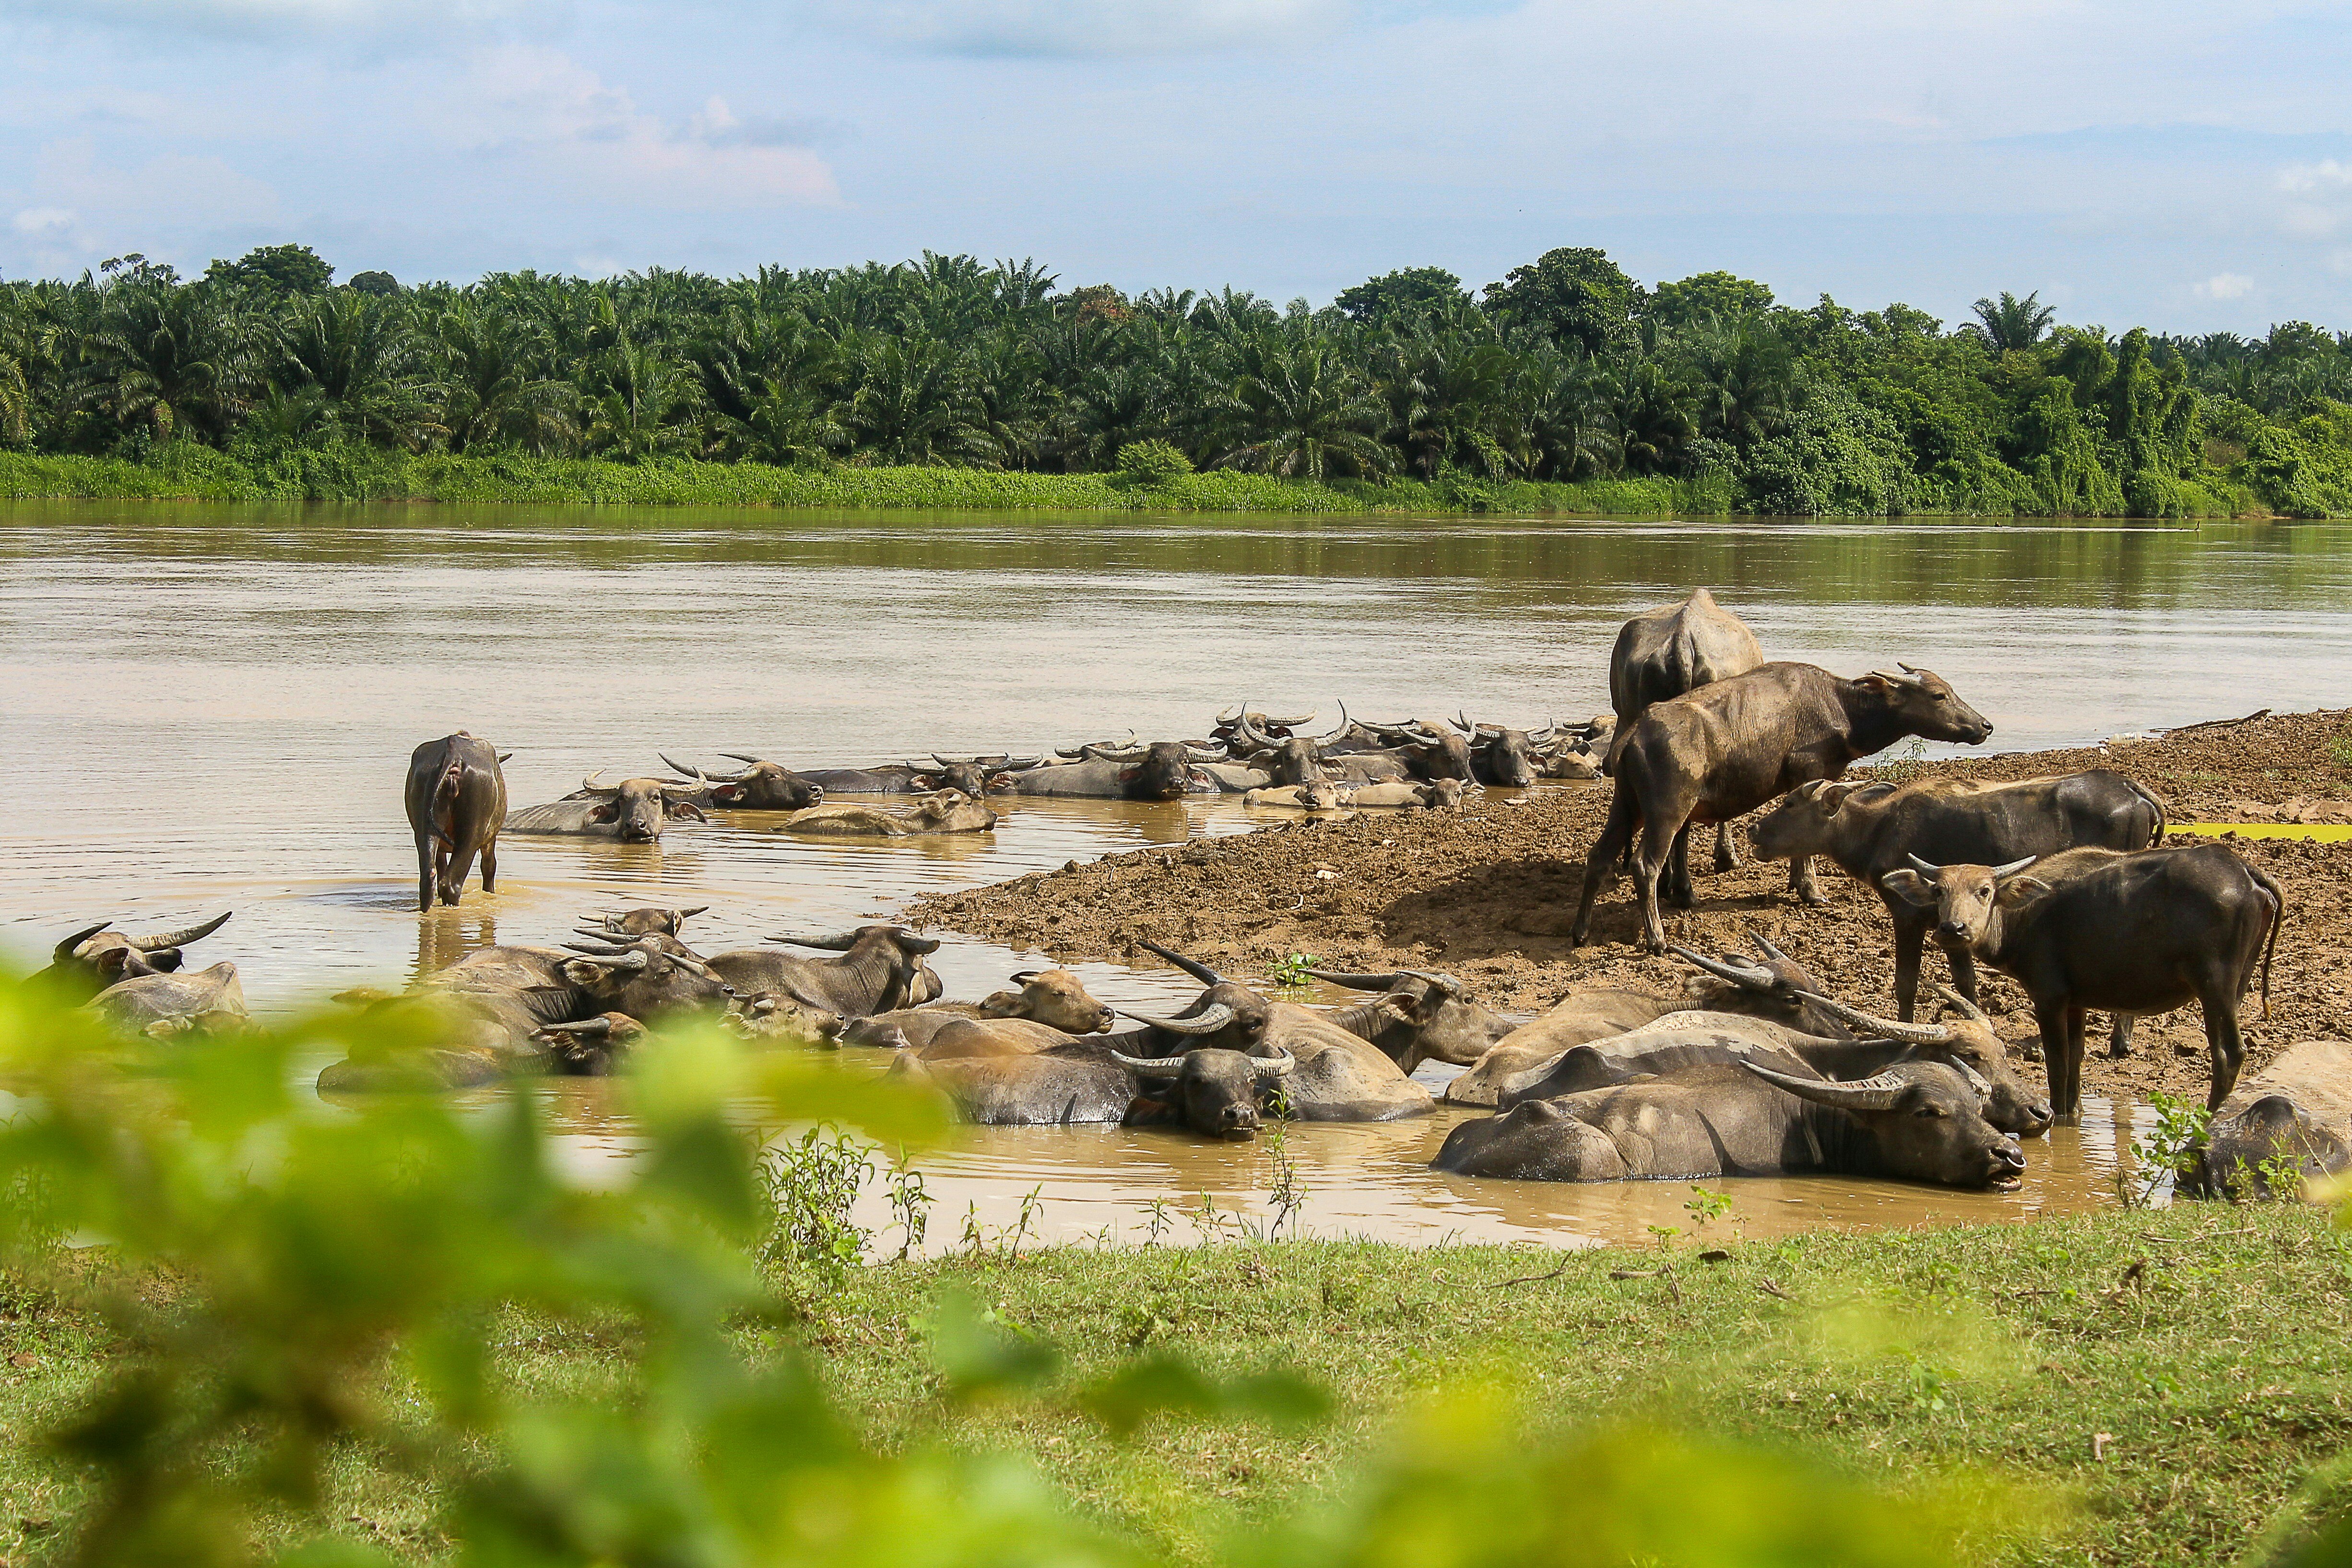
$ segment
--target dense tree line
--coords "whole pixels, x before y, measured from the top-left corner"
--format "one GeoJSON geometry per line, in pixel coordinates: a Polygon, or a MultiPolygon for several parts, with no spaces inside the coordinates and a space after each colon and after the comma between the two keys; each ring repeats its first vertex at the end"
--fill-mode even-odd
{"type": "Polygon", "coordinates": [[[195,280],[132,255],[73,281],[0,282],[0,444],[37,452],[149,456],[168,443],[197,442],[249,458],[357,443],[397,450],[825,465],[950,464],[1058,473],[1188,464],[1313,478],[1413,477],[1449,484],[1718,475],[1748,510],[1780,513],[1951,511],[2152,516],[2266,508],[2309,516],[2352,512],[2352,340],[2293,322],[2262,339],[2166,337],[2060,325],[2034,296],[1988,298],[1954,329],[1909,306],[1784,308],[1764,286],[1718,271],[1643,288],[1596,249],[1556,249],[1475,296],[1441,268],[1411,268],[1356,285],[1322,310],[1234,291],[1066,289],[1040,266],[931,255],[911,263],[717,278],[663,269],[602,281],[518,272],[412,287],[370,271],[341,284],[310,249],[289,245],[214,264],[195,280]]]}

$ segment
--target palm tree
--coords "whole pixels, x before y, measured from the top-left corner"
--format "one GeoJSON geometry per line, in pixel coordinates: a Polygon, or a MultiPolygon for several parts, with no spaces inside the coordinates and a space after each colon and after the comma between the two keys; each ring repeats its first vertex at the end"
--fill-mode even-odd
{"type": "Polygon", "coordinates": [[[1783,338],[1769,325],[1751,317],[1726,325],[1710,318],[1684,340],[1697,388],[1700,425],[1705,433],[1738,444],[1774,434],[1785,424],[1795,407],[1800,389],[1799,369],[1783,338]]]}
{"type": "Polygon", "coordinates": [[[1612,410],[1628,466],[1643,473],[1670,472],[1698,429],[1691,411],[1689,389],[1670,374],[1658,360],[1644,358],[1633,364],[1617,381],[1612,410]]]}
{"type": "Polygon", "coordinates": [[[687,368],[656,350],[624,337],[600,358],[597,371],[598,387],[589,399],[588,441],[592,447],[627,461],[687,452],[696,445],[693,420],[698,409],[696,381],[687,368]]]}
{"type": "Polygon", "coordinates": [[[884,338],[861,345],[862,381],[849,405],[846,423],[860,445],[887,463],[934,464],[1003,458],[982,424],[969,367],[947,344],[936,340],[884,338]]]}
{"type": "Polygon", "coordinates": [[[433,382],[422,371],[422,354],[404,303],[350,289],[333,289],[298,299],[278,334],[283,386],[316,389],[326,421],[352,436],[415,450],[446,431],[436,416],[433,382]]]}
{"type": "Polygon", "coordinates": [[[579,393],[572,382],[542,373],[552,350],[544,326],[537,319],[483,307],[477,297],[457,298],[430,323],[429,333],[439,360],[443,420],[451,449],[459,452],[511,444],[541,456],[570,450],[579,434],[576,413],[579,393]]]}
{"type": "Polygon", "coordinates": [[[125,433],[142,429],[160,443],[208,427],[216,435],[241,408],[245,394],[256,381],[253,323],[225,300],[142,267],[106,284],[97,319],[77,346],[84,400],[125,433]]]}
{"type": "Polygon", "coordinates": [[[2021,298],[2004,290],[1998,299],[1979,298],[1972,308],[1979,320],[1969,327],[1994,352],[2021,351],[2031,349],[2044,336],[2055,319],[2055,309],[2038,303],[2038,289],[2021,298]]]}
{"type": "Polygon", "coordinates": [[[1249,355],[1256,362],[1238,379],[1229,402],[1230,428],[1237,443],[1217,459],[1219,465],[1319,480],[1337,469],[1362,476],[1385,472],[1393,465],[1392,453],[1376,436],[1388,413],[1378,395],[1320,343],[1312,341],[1249,355]]]}

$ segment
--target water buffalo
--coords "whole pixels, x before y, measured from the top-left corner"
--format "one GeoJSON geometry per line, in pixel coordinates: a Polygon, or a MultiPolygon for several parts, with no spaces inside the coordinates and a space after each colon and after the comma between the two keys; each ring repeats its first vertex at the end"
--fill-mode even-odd
{"type": "Polygon", "coordinates": [[[84,1002],[129,977],[175,972],[183,966],[184,947],[218,930],[231,916],[226,913],[191,927],[142,936],[131,936],[102,922],[73,933],[54,945],[52,964],[30,977],[26,984],[62,1001],[84,1002]]]}
{"type": "Polygon", "coordinates": [[[1453,809],[1462,804],[1465,787],[1459,779],[1442,778],[1417,783],[1393,782],[1342,787],[1341,804],[1349,809],[1453,809]]]}
{"type": "Polygon", "coordinates": [[[1346,787],[1326,780],[1318,780],[1313,783],[1254,789],[1244,793],[1244,803],[1246,807],[1308,810],[1337,810],[1344,806],[1346,787]]]}
{"type": "Polygon", "coordinates": [[[816,806],[796,812],[775,831],[800,836],[884,838],[991,831],[999,821],[998,814],[959,790],[948,789],[920,797],[906,812],[887,812],[864,804],[838,803],[816,806]]]}
{"type": "Polygon", "coordinates": [[[1686,908],[1694,902],[1682,830],[1691,822],[1726,822],[1811,779],[1837,778],[1854,760],[1912,735],[1978,745],[1991,735],[1993,727],[1932,673],[1905,665],[1901,674],[1876,672],[1849,682],[1812,665],[1775,662],[1651,706],[1618,746],[1612,810],[1589,859],[1570,941],[1580,946],[1588,937],[1595,898],[1612,878],[1613,862],[1640,831],[1637,862],[1644,946],[1656,952],[1666,946],[1658,902],[1660,874],[1673,862],[1672,896],[1686,908]]]}
{"type": "Polygon", "coordinates": [[[1432,1166],[1455,1175],[1565,1182],[1675,1180],[1821,1172],[1914,1180],[1965,1188],[2017,1189],[2026,1165],[2016,1142],[1986,1121],[1978,1092],[1958,1070],[1937,1062],[1907,1061],[1855,1082],[1835,1082],[1796,1077],[1744,1061],[1550,1099],[1528,1100],[1504,1114],[1464,1123],[1450,1133],[1432,1166]]]}
{"type": "Polygon", "coordinates": [[[736,772],[708,771],[679,763],[661,753],[661,760],[672,768],[695,779],[698,797],[694,803],[706,808],[799,810],[817,804],[824,795],[824,787],[777,762],[747,754],[722,754],[750,765],[736,772]]]}
{"type": "Polygon", "coordinates": [[[660,936],[677,937],[687,918],[708,912],[710,905],[670,908],[642,907],[621,911],[608,911],[582,917],[589,935],[617,936],[660,936]]]}
{"type": "Polygon", "coordinates": [[[1748,1061],[1797,1076],[1843,1082],[1869,1077],[1905,1061],[1937,1061],[1960,1071],[1979,1092],[1985,1116],[1995,1127],[2013,1134],[2032,1135],[2046,1132],[2053,1120],[2050,1104],[2018,1079],[2005,1046],[1985,1016],[1955,992],[1940,987],[1959,1014],[1945,1023],[1923,1024],[1875,1019],[1825,998],[1811,998],[1864,1033],[1856,1039],[1810,1036],[1765,1020],[1722,1013],[1689,1012],[1672,1014],[1622,1035],[1577,1046],[1549,1065],[1504,1081],[1496,1104],[1505,1111],[1526,1100],[1548,1098],[1701,1067],[1748,1061]]]}
{"type": "Polygon", "coordinates": [[[508,797],[499,764],[507,758],[490,745],[462,731],[420,745],[413,751],[404,790],[405,811],[415,837],[419,870],[419,911],[429,911],[436,895],[444,905],[458,904],[466,879],[478,853],[483,892],[495,893],[497,837],[507,817],[508,797]]]}
{"type": "Polygon", "coordinates": [[[162,972],[147,967],[135,953],[122,949],[128,956],[127,969],[135,969],[84,1004],[82,1009],[120,1031],[164,1038],[188,1034],[233,1033],[251,1023],[236,965],[225,961],[195,972],[162,972]]]}
{"type": "Polygon", "coordinates": [[[1222,761],[1223,752],[1175,741],[1132,747],[1087,746],[1059,754],[1076,760],[1035,768],[1013,776],[1013,792],[1024,796],[1119,799],[1147,801],[1174,800],[1191,793],[1217,793],[1223,787],[1200,765],[1222,761]]]}
{"type": "Polygon", "coordinates": [[[1286,1053],[1261,1056],[1221,1047],[1203,1047],[1171,1057],[1135,1057],[1103,1043],[1069,1042],[1015,1058],[953,1057],[931,1061],[905,1051],[894,1061],[890,1075],[936,1086],[970,1122],[995,1125],[1108,1124],[1186,1126],[1207,1136],[1232,1139],[1253,1138],[1262,1124],[1261,1104],[1296,1069],[1286,1053]]]}
{"type": "Polygon", "coordinates": [[[875,923],[848,933],[822,936],[776,936],[769,940],[833,952],[836,957],[813,958],[760,948],[732,950],[709,956],[708,965],[740,994],[766,992],[854,1019],[919,1005],[940,995],[940,981],[921,959],[940,947],[940,942],[897,925],[875,923]]]}
{"type": "Polygon", "coordinates": [[[526,834],[596,836],[639,843],[657,842],[671,820],[709,821],[692,799],[694,789],[667,785],[655,779],[631,779],[614,785],[601,784],[601,775],[584,779],[582,790],[563,800],[526,809],[508,821],[507,831],[526,834]]]}
{"type": "Polygon", "coordinates": [[[774,993],[761,992],[738,998],[735,1005],[719,1020],[722,1028],[742,1039],[756,1042],[784,1040],[813,1044],[836,1043],[845,1028],[845,1019],[830,1009],[811,1006],[774,993]]]}
{"type": "Polygon", "coordinates": [[[1494,1043],[1533,1020],[1527,1015],[1501,1013],[1485,1007],[1460,980],[1448,974],[1416,970],[1360,973],[1309,969],[1306,972],[1318,980],[1352,989],[1381,992],[1373,1001],[1329,1014],[1329,1022],[1371,1042],[1409,1075],[1422,1061],[1431,1060],[1465,1066],[1478,1061],[1494,1043]]]}
{"type": "Polygon", "coordinates": [[[1940,866],[1924,862],[1884,875],[1881,886],[1936,913],[1938,936],[2021,982],[2034,1004],[2055,1113],[2062,1123],[2079,1124],[2084,1009],[2140,1014],[2165,1012],[2196,999],[2202,1013],[2211,1063],[2208,1110],[2219,1110],[2235,1083],[2244,1054],[2236,1009],[2261,958],[2264,1003],[2284,901],[2278,883],[2219,843],[2126,852],[2080,848],[2029,864],[1940,866]]]}
{"type": "Polygon", "coordinates": [[[1677,946],[1671,951],[1703,972],[1687,979],[1679,996],[1662,996],[1636,989],[1607,988],[1570,993],[1548,1012],[1501,1039],[1472,1068],[1447,1085],[1444,1098],[1450,1104],[1492,1107],[1507,1082],[1548,1066],[1570,1048],[1638,1029],[1670,1014],[1690,1011],[1734,1014],[1768,1020],[1808,1035],[1837,1037],[1845,1031],[1836,1016],[1811,999],[1822,988],[1811,973],[1759,936],[1749,936],[1761,956],[1758,959],[1714,958],[1677,946]]]}
{"type": "Polygon", "coordinates": [[[977,1003],[936,1002],[915,1008],[872,1015],[851,1023],[842,1036],[845,1044],[921,1049],[941,1029],[954,1022],[980,1019],[1032,1021],[1074,1037],[1105,1031],[1115,1023],[1115,1009],[1088,995],[1078,977],[1063,969],[1017,972],[1011,977],[1019,989],[995,992],[977,1003]]]}
{"type": "Polygon", "coordinates": [[[376,1038],[352,1056],[323,1069],[317,1083],[321,1092],[470,1086],[557,1070],[551,1044],[541,1031],[616,1012],[646,1023],[678,1015],[719,1011],[733,991],[707,964],[667,947],[665,937],[645,937],[599,956],[527,946],[495,946],[478,950],[420,982],[406,994],[372,1003],[362,1016],[376,1038]]]}
{"type": "Polygon", "coordinates": [[[1476,782],[1475,762],[1469,738],[1448,724],[1415,718],[1398,726],[1361,720],[1362,727],[1386,742],[1412,777],[1423,779],[1454,779],[1467,783],[1476,782]]]}
{"type": "MultiPolygon", "coordinates": [[[[1622,625],[1608,667],[1614,721],[1603,771],[1614,775],[1618,751],[1637,719],[1654,704],[1758,667],[1765,662],[1758,641],[1738,616],[1720,607],[1706,589],[1699,587],[1680,602],[1639,613],[1622,625]]],[[[1727,821],[1717,825],[1714,862],[1718,872],[1733,869],[1738,863],[1737,847],[1727,821]]],[[[1679,852],[1686,858],[1686,842],[1679,852]]]]}
{"type": "Polygon", "coordinates": [[[1504,726],[1469,721],[1465,715],[1457,715],[1455,724],[1470,745],[1474,779],[1486,785],[1509,788],[1531,788],[1538,776],[1545,747],[1530,733],[1504,726]]]}
{"type": "Polygon", "coordinates": [[[2298,1190],[2302,1179],[2334,1176],[2352,1167],[2352,1042],[2314,1040],[2297,1042],[2252,1077],[2238,1084],[2210,1121],[2205,1141],[2180,1183],[2183,1191],[2200,1197],[2285,1197],[2274,1176],[2291,1178],[2298,1190]]]}
{"type": "MultiPolygon", "coordinates": [[[[1930,777],[1904,783],[1811,781],[1791,791],[1755,822],[1750,834],[1758,854],[1766,860],[1824,855],[1878,894],[1887,908],[1895,936],[1895,990],[1900,1019],[1912,1018],[1926,939],[1935,923],[1931,909],[1882,887],[1880,877],[1908,865],[1913,856],[1937,863],[1996,864],[2044,857],[2082,846],[2129,852],[2161,844],[2167,820],[2162,803],[2117,771],[2098,769],[2010,782],[1978,782],[1930,777]]],[[[1943,943],[1957,989],[1972,1001],[1978,995],[1974,965],[1964,946],[1943,943]]],[[[2131,1018],[2114,1015],[2112,1054],[2127,1054],[2131,1018]]]]}

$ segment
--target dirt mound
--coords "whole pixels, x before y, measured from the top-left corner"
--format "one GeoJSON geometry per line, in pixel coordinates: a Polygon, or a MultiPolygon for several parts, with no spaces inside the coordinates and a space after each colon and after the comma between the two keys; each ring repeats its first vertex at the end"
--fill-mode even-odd
{"type": "MultiPolygon", "coordinates": [[[[1622,879],[1597,904],[1592,944],[1572,950],[1566,937],[1581,886],[1583,856],[1601,828],[1612,788],[1606,780],[1516,798],[1475,797],[1455,812],[1371,813],[1139,852],[917,903],[911,917],[1062,959],[1159,963],[1136,944],[1152,938],[1239,974],[1299,951],[1344,968],[1447,967],[1506,1007],[1545,1005],[1571,990],[1602,983],[1677,988],[1687,967],[1637,953],[1630,881],[1622,879]]],[[[2100,747],[1884,767],[1881,774],[1945,772],[1996,780],[2111,766],[2164,800],[2174,821],[2244,821],[2231,810],[2352,796],[2352,711],[2264,716],[2100,747]]],[[[1696,850],[1699,907],[1666,913],[1669,940],[1707,951],[1741,947],[1751,931],[1784,948],[1847,1000],[1892,1012],[1891,943],[1877,896],[1820,862],[1828,907],[1807,910],[1788,897],[1786,864],[1748,864],[1717,876],[1696,850]]],[[[2267,1021],[2252,998],[2244,1019],[2253,1064],[2297,1039],[2344,1035],[2352,1001],[2352,844],[2228,840],[2242,857],[2277,878],[2288,896],[2267,1021]]],[[[2195,1008],[2142,1023],[2134,1058],[2112,1063],[2095,1048],[2084,1079],[2091,1093],[2144,1095],[2154,1088],[2201,1097],[2206,1076],[2201,1028],[2195,1008]]],[[[2036,1038],[2022,990],[1998,976],[1987,977],[1983,1002],[2012,1041],[2036,1038]]],[[[1927,977],[1943,977],[1941,959],[1930,955],[1927,977]]]]}

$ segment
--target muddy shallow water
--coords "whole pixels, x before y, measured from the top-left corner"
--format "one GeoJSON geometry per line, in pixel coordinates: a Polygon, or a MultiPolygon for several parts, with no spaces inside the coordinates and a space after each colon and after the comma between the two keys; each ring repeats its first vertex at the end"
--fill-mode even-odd
{"type": "MultiPolygon", "coordinates": [[[[556,798],[598,768],[617,777],[737,749],[813,766],[1075,743],[1134,728],[1148,739],[1193,734],[1233,702],[1383,716],[1455,711],[1525,724],[1604,708],[1606,653],[1622,617],[1705,581],[1751,622],[1769,651],[1851,673],[1899,657],[1938,670],[1997,724],[1996,748],[2029,748],[2225,714],[2340,702],[2352,642],[2352,529],[2315,526],[1434,521],[482,508],[286,508],[0,503],[0,722],[16,773],[0,841],[0,956],[31,964],[59,934],[103,916],[152,927],[232,907],[236,918],[201,954],[235,960],[263,1014],[351,984],[394,986],[486,942],[555,939],[578,910],[645,901],[712,904],[689,933],[707,947],[891,913],[912,896],[1255,822],[1237,803],[1017,802],[988,839],[848,846],[782,839],[756,813],[674,830],[659,850],[517,836],[501,844],[501,892],[420,919],[399,789],[409,747],[462,726],[516,753],[507,770],[516,807],[556,798]]],[[[1648,1225],[1689,1225],[1684,1186],[1581,1189],[1458,1181],[1423,1168],[1448,1121],[1293,1131],[1309,1229],[1423,1239],[1644,1239],[1648,1225]]],[[[1266,1151],[1109,1130],[985,1130],[924,1166],[950,1241],[969,1201],[993,1228],[1039,1188],[1046,1235],[1141,1234],[1151,1198],[1264,1204],[1266,1151]]],[[[2102,1201],[2117,1155],[2113,1110],[2095,1106],[2086,1130],[2031,1146],[2027,1190],[2003,1197],[1824,1181],[1737,1184],[1735,1212],[1749,1231],[2056,1211],[2102,1201]]],[[[957,995],[978,994],[1034,956],[953,938],[935,962],[957,995]]],[[[1192,994],[1181,976],[1081,966],[1106,1000],[1156,1004],[1192,994]]],[[[625,1147],[590,1087],[565,1086],[583,1161],[625,1147]]]]}

